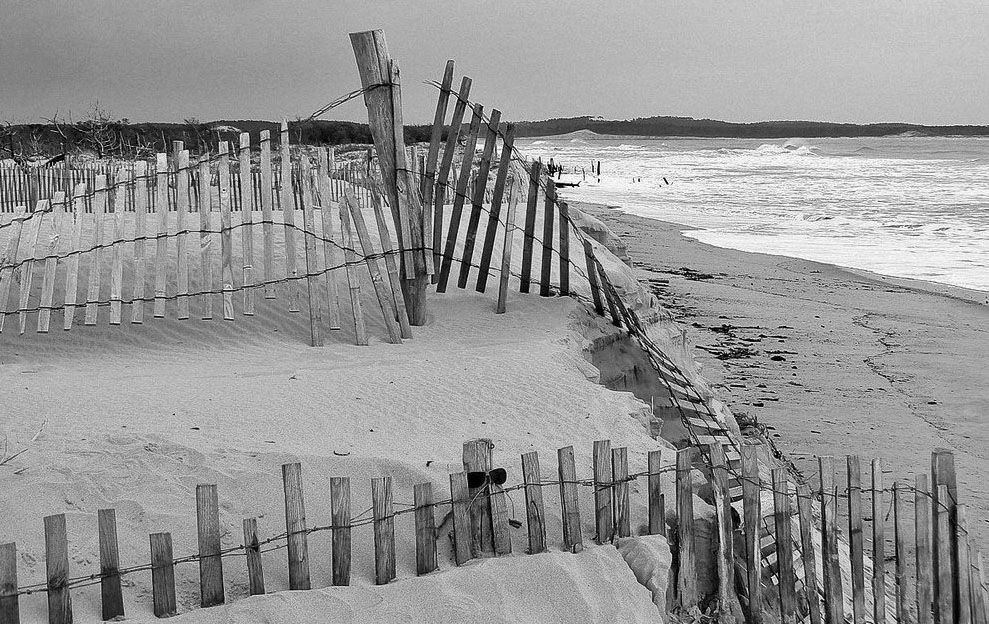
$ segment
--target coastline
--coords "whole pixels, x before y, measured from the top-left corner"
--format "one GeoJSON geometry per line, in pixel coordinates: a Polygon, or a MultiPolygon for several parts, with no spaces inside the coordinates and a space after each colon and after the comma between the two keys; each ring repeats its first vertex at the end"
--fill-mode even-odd
{"type": "Polygon", "coordinates": [[[954,451],[961,503],[969,505],[970,530],[978,542],[989,543],[989,400],[983,395],[986,382],[981,355],[989,351],[989,309],[983,304],[985,293],[930,282],[892,277],[794,258],[715,247],[681,234],[690,227],[628,214],[616,207],[574,202],[570,204],[601,219],[625,241],[638,276],[686,328],[703,371],[741,422],[758,423],[812,484],[817,484],[817,456],[836,456],[839,488],[845,479],[842,455],[860,455],[863,462],[882,457],[886,487],[894,481],[913,484],[914,474],[930,471],[930,452],[937,447],[954,451]]]}

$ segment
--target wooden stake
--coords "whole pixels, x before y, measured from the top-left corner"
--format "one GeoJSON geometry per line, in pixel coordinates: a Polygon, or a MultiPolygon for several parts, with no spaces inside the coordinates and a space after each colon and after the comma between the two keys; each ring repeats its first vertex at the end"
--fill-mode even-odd
{"type": "Polygon", "coordinates": [[[564,548],[574,553],[579,552],[583,548],[578,499],[578,488],[573,446],[558,449],[558,459],[563,527],[563,536],[564,548]]]}
{"type": "Polygon", "coordinates": [[[381,198],[376,186],[372,186],[372,202],[382,248],[387,273],[392,295],[390,299],[394,314],[398,321],[401,337],[405,339],[412,339],[412,333],[401,285],[399,269],[395,256],[395,250],[392,245],[389,231],[381,203],[381,198]]]}
{"type": "MultiPolygon", "coordinates": [[[[438,266],[441,262],[443,219],[443,212],[447,194],[448,184],[454,157],[461,137],[467,138],[463,133],[462,125],[471,86],[471,78],[463,77],[456,102],[446,143],[444,148],[442,160],[436,182],[433,217],[433,241],[434,265],[438,266]]],[[[434,284],[439,276],[434,274],[433,280],[434,284]]]]}
{"type": "Polygon", "coordinates": [[[108,212],[112,227],[113,237],[110,243],[111,259],[110,286],[110,325],[120,325],[122,314],[122,292],[123,270],[122,249],[124,236],[123,229],[123,216],[119,213],[123,212],[125,202],[121,196],[119,202],[117,188],[118,180],[115,179],[107,191],[108,212]]]}
{"type": "Polygon", "coordinates": [[[210,321],[213,317],[213,302],[216,285],[213,275],[212,249],[216,247],[219,236],[212,230],[211,221],[211,205],[210,166],[208,158],[203,158],[198,165],[198,206],[200,222],[200,234],[201,288],[204,293],[200,295],[201,319],[210,321]]]}
{"type": "Polygon", "coordinates": [[[300,312],[301,289],[297,280],[298,272],[296,260],[295,225],[294,203],[292,189],[292,170],[288,127],[287,122],[284,118],[281,123],[279,148],[281,176],[279,191],[279,202],[283,215],[285,246],[285,260],[286,276],[290,281],[288,285],[289,297],[289,312],[300,312]]]}
{"type": "MultiPolygon", "coordinates": [[[[107,179],[106,175],[97,175],[95,185],[95,194],[93,198],[93,210],[96,222],[93,238],[93,250],[90,254],[89,280],[84,323],[89,326],[96,325],[98,317],[98,306],[100,297],[102,264],[104,241],[105,217],[108,202],[107,179]]],[[[24,270],[30,265],[25,265],[24,270]]]]}
{"type": "Polygon", "coordinates": [[[437,569],[436,531],[433,501],[432,482],[414,484],[415,525],[416,537],[416,565],[417,575],[427,574],[437,569]]]}
{"type": "Polygon", "coordinates": [[[932,615],[933,587],[932,536],[930,495],[927,474],[917,474],[915,484],[915,517],[917,596],[917,624],[932,624],[932,615]]]}
{"type": "Polygon", "coordinates": [[[189,219],[189,177],[188,173],[189,163],[189,156],[188,151],[184,150],[182,142],[176,140],[173,144],[173,151],[175,158],[175,178],[177,249],[177,295],[178,319],[183,320],[189,318],[189,279],[190,275],[189,266],[187,223],[189,219]]]}
{"type": "Polygon", "coordinates": [[[242,280],[244,287],[244,316],[252,316],[255,312],[255,298],[253,256],[253,239],[254,235],[253,218],[255,192],[254,187],[254,179],[251,173],[250,134],[246,132],[240,134],[240,143],[238,155],[239,164],[238,175],[242,191],[241,216],[242,255],[243,259],[242,280]]]}
{"type": "Polygon", "coordinates": [[[902,485],[894,482],[893,487],[893,504],[896,564],[895,571],[896,578],[897,622],[902,623],[907,622],[909,615],[910,596],[909,581],[906,562],[906,551],[907,517],[903,505],[902,485]]]}
{"type": "Polygon", "coordinates": [[[692,501],[693,493],[691,475],[694,447],[688,447],[677,452],[677,462],[676,477],[679,555],[679,569],[677,577],[677,592],[680,607],[686,611],[698,606],[697,588],[697,580],[694,547],[693,505],[692,501]]]}
{"type": "Polygon", "coordinates": [[[105,621],[124,616],[124,611],[119,570],[119,555],[117,533],[114,509],[99,509],[98,514],[98,526],[100,559],[102,619],[105,621]]]}
{"type": "Polygon", "coordinates": [[[489,121],[486,125],[487,131],[485,137],[485,142],[473,191],[471,215],[468,224],[465,236],[465,240],[458,281],[458,288],[466,288],[472,263],[476,241],[477,232],[480,222],[491,161],[496,147],[501,114],[499,110],[493,109],[489,121]]]}
{"type": "Polygon", "coordinates": [[[471,525],[468,513],[468,503],[470,499],[467,481],[466,472],[450,474],[450,480],[453,520],[454,532],[454,549],[455,561],[458,566],[462,565],[471,559],[471,525]]]}
{"type": "Polygon", "coordinates": [[[602,265],[595,258],[595,263],[597,267],[598,276],[598,280],[604,292],[606,301],[608,306],[613,325],[617,327],[621,327],[621,316],[619,308],[619,303],[616,299],[617,295],[613,292],[606,273],[602,265]]]}
{"type": "Polygon", "coordinates": [[[822,456],[819,460],[819,466],[821,489],[823,583],[825,607],[825,619],[828,624],[844,624],[844,612],[842,586],[839,564],[837,525],[837,494],[834,483],[834,457],[822,456]]]}
{"type": "Polygon", "coordinates": [[[956,621],[952,617],[954,610],[954,597],[951,589],[956,582],[951,564],[952,556],[952,544],[951,515],[954,510],[949,506],[950,495],[947,484],[941,483],[936,486],[934,514],[933,551],[936,555],[936,564],[934,568],[935,587],[934,602],[934,624],[950,624],[956,621]]]}
{"type": "Polygon", "coordinates": [[[468,191],[467,187],[471,176],[472,164],[483,114],[483,106],[476,104],[473,108],[473,114],[470,126],[470,131],[464,151],[464,158],[456,188],[456,194],[451,212],[447,238],[437,282],[437,292],[445,292],[453,259],[455,255],[464,203],[468,191]]]}
{"type": "Polygon", "coordinates": [[[515,129],[515,124],[509,123],[506,128],[496,181],[493,190],[489,216],[485,234],[476,287],[477,292],[484,292],[491,264],[494,243],[501,214],[501,207],[507,182],[512,168],[511,163],[513,152],[515,129]]]}
{"type": "Polygon", "coordinates": [[[509,555],[512,551],[507,496],[502,486],[497,484],[489,484],[492,525],[492,537],[494,552],[497,556],[509,555]]]}
{"type": "Polygon", "coordinates": [[[0,544],[0,622],[7,624],[20,624],[17,570],[17,552],[15,543],[0,544]]]}
{"type": "Polygon", "coordinates": [[[552,179],[548,179],[545,194],[542,245],[542,268],[540,282],[540,296],[547,297],[551,295],[551,272],[552,262],[554,217],[556,210],[556,197],[555,184],[552,179]]]}
{"type": "Polygon", "coordinates": [[[529,187],[524,225],[523,249],[520,284],[520,292],[528,293],[530,289],[533,247],[535,228],[535,222],[542,162],[534,159],[530,168],[529,187]]]}
{"type": "Polygon", "coordinates": [[[216,485],[201,485],[196,486],[198,537],[200,578],[201,607],[205,608],[224,603],[223,573],[222,569],[218,498],[216,485]]]}
{"type": "Polygon", "coordinates": [[[168,174],[167,155],[159,152],[156,157],[156,199],[155,206],[157,227],[155,265],[155,295],[153,313],[154,318],[164,318],[166,306],[166,272],[168,264],[167,256],[168,230],[168,174]]]}
{"type": "Polygon", "coordinates": [[[853,601],[853,623],[858,624],[864,624],[866,615],[865,604],[864,559],[861,487],[861,469],[859,456],[847,456],[848,489],[847,494],[849,517],[849,545],[853,601]]]}
{"type": "Polygon", "coordinates": [[[665,512],[661,487],[662,467],[661,450],[653,450],[648,453],[648,507],[649,513],[648,518],[649,534],[666,535],[666,527],[665,512]]]}
{"type": "Polygon", "coordinates": [[[59,191],[54,194],[47,249],[45,253],[45,268],[43,276],[41,302],[39,309],[37,332],[42,333],[48,333],[50,323],[51,309],[53,304],[55,276],[58,262],[57,249],[60,231],[60,225],[63,219],[65,196],[63,192],[59,191]]]}
{"type": "Polygon", "coordinates": [[[728,469],[723,445],[719,443],[708,445],[708,452],[711,459],[711,478],[718,530],[717,562],[718,580],[718,594],[721,612],[728,618],[740,623],[745,620],[735,590],[734,533],[730,495],[728,487],[728,469]]]}
{"type": "MultiPolygon", "coordinates": [[[[454,60],[448,60],[446,66],[439,93],[434,119],[428,153],[425,164],[421,187],[421,194],[423,198],[423,208],[424,240],[433,243],[433,257],[430,264],[438,260],[439,243],[436,239],[433,210],[434,190],[437,164],[444,122],[450,97],[454,71],[454,60]]],[[[449,133],[455,135],[458,129],[451,127],[449,133]]]]}
{"type": "Polygon", "coordinates": [[[152,570],[153,610],[155,616],[159,618],[168,617],[176,614],[177,609],[174,579],[174,571],[173,554],[171,534],[167,533],[155,533],[150,535],[151,566],[152,570]]]}
{"type": "Polygon", "coordinates": [[[558,201],[559,219],[559,252],[560,296],[569,296],[570,292],[569,281],[570,260],[569,255],[570,230],[569,213],[569,208],[566,202],[558,201]]]}
{"type": "MultiPolygon", "coordinates": [[[[14,273],[16,269],[20,239],[24,222],[28,219],[25,207],[18,206],[10,225],[11,231],[6,250],[0,265],[0,331],[2,331],[6,315],[8,314],[11,284],[14,280],[14,273]]],[[[78,265],[78,255],[75,255],[76,262],[78,265]]]]}
{"type": "Polygon", "coordinates": [[[631,533],[629,498],[628,463],[626,447],[612,449],[612,473],[615,484],[614,490],[615,530],[618,538],[630,537],[631,533]]]}
{"type": "Polygon", "coordinates": [[[523,478],[525,485],[525,493],[529,554],[536,554],[546,551],[545,511],[544,507],[538,454],[535,450],[522,455],[522,464],[523,478]]]}
{"type": "Polygon", "coordinates": [[[245,518],[243,522],[244,545],[248,572],[249,595],[265,595],[265,587],[263,569],[263,563],[260,550],[257,523],[257,518],[245,518]]]}
{"type": "Polygon", "coordinates": [[[221,277],[223,316],[224,320],[234,320],[233,291],[235,287],[233,272],[232,254],[233,250],[231,208],[232,191],[230,187],[229,148],[227,141],[221,141],[219,145],[218,179],[219,183],[218,198],[220,206],[221,277]]]}
{"type": "Polygon", "coordinates": [[[331,516],[333,528],[332,533],[332,582],[334,586],[349,586],[351,571],[351,552],[352,546],[351,525],[351,502],[350,481],[349,477],[330,477],[331,516]]]}
{"type": "Polygon", "coordinates": [[[596,533],[595,540],[599,545],[612,542],[614,522],[612,507],[612,497],[613,479],[610,440],[599,440],[594,442],[593,449],[593,465],[596,533]]]}
{"type": "Polygon", "coordinates": [[[371,479],[373,510],[376,581],[378,585],[386,584],[396,577],[394,530],[394,524],[391,477],[385,477],[371,479]]]}
{"type": "Polygon", "coordinates": [[[509,279],[511,275],[511,268],[513,241],[516,229],[515,219],[518,197],[516,191],[515,176],[508,180],[508,208],[506,216],[506,225],[503,248],[503,255],[500,274],[498,300],[496,307],[496,314],[504,314],[506,310],[509,279]]]}
{"type": "Polygon", "coordinates": [[[959,590],[957,605],[959,616],[956,622],[960,624],[971,624],[973,620],[972,605],[972,580],[967,528],[966,505],[956,505],[957,522],[956,529],[956,542],[958,546],[958,563],[959,577],[956,582],[959,590]]]}
{"type": "Polygon", "coordinates": [[[311,344],[315,347],[320,347],[324,345],[323,334],[323,321],[322,306],[318,291],[318,276],[319,270],[316,249],[316,233],[313,201],[312,174],[307,157],[303,157],[300,164],[301,190],[301,205],[303,212],[303,238],[305,253],[307,302],[309,310],[311,337],[311,344]]]}
{"type": "MultiPolygon", "coordinates": [[[[474,557],[488,556],[494,552],[491,510],[488,483],[478,487],[469,489],[468,493],[472,502],[470,506],[471,532],[471,550],[474,557]]],[[[463,446],[463,464],[465,472],[482,472],[486,474],[492,469],[492,459],[493,445],[491,439],[485,438],[466,441],[463,446]]]]}
{"type": "Polygon", "coordinates": [[[301,463],[291,463],[282,465],[285,505],[286,525],[288,549],[289,588],[293,590],[304,589],[310,589],[310,572],[307,539],[307,530],[301,473],[301,463]]]}
{"type": "Polygon", "coordinates": [[[934,622],[949,622],[958,618],[957,602],[958,590],[957,584],[958,570],[956,532],[956,514],[955,509],[958,499],[953,452],[946,449],[938,448],[931,455],[931,492],[933,496],[931,503],[934,518],[932,538],[934,547],[933,554],[934,575],[933,580],[934,604],[934,622]],[[941,506],[945,507],[947,518],[946,538],[942,539],[941,527],[938,522],[938,510],[941,506]],[[940,498],[939,485],[944,485],[946,489],[947,499],[940,498]],[[944,614],[940,613],[941,606],[951,607],[951,612],[944,614]],[[951,580],[951,585],[945,587],[940,584],[942,579],[951,580]],[[942,553],[946,553],[948,557],[942,558],[942,553]],[[947,542],[942,548],[942,542],[947,542]]]}
{"type": "Polygon", "coordinates": [[[339,215],[341,226],[342,243],[344,247],[344,258],[349,287],[355,326],[356,344],[360,346],[368,346],[368,338],[361,300],[360,278],[356,271],[357,260],[355,250],[355,243],[351,227],[350,211],[342,202],[339,207],[339,215]]]}
{"type": "Polygon", "coordinates": [[[273,247],[274,229],[272,208],[273,200],[273,190],[271,148],[270,131],[262,130],[260,134],[260,146],[261,150],[260,161],[261,185],[259,196],[261,201],[263,244],[263,269],[264,295],[265,299],[272,299],[276,297],[273,283],[275,279],[273,260],[273,247]]]}
{"type": "Polygon", "coordinates": [[[880,459],[873,459],[872,464],[872,506],[873,550],[872,554],[873,566],[872,588],[873,592],[873,624],[885,624],[886,616],[886,589],[885,566],[885,535],[883,497],[882,492],[883,488],[882,467],[880,459]]]}
{"type": "Polygon", "coordinates": [[[812,513],[812,495],[808,484],[798,484],[796,490],[798,511],[800,524],[801,552],[804,574],[804,587],[811,624],[821,624],[822,620],[819,596],[815,549],[812,536],[815,529],[812,513]]]}
{"type": "Polygon", "coordinates": [[[47,587],[49,624],[71,624],[73,620],[70,593],[68,586],[69,572],[68,545],[67,540],[65,514],[51,515],[44,518],[45,534],[45,556],[47,576],[47,587]]]}
{"type": "Polygon", "coordinates": [[[368,232],[362,213],[352,189],[348,188],[345,193],[345,203],[348,207],[360,240],[364,257],[370,273],[372,284],[381,310],[388,335],[389,342],[393,344],[401,344],[401,330],[396,318],[394,301],[390,300],[388,287],[384,282],[379,263],[368,232]]]}
{"type": "Polygon", "coordinates": [[[789,496],[789,483],[785,472],[781,469],[773,469],[772,474],[773,479],[775,535],[782,621],[786,624],[796,623],[796,598],[795,591],[796,579],[793,568],[793,543],[791,535],[791,508],[789,496]]]}
{"type": "MultiPolygon", "coordinates": [[[[143,324],[144,310],[144,300],[146,296],[146,248],[148,204],[147,162],[140,160],[135,163],[135,232],[134,282],[131,303],[131,324],[143,324]]],[[[74,245],[70,250],[75,250],[74,245]]]]}
{"type": "Polygon", "coordinates": [[[761,486],[758,462],[758,445],[745,444],[740,447],[742,466],[743,511],[744,517],[746,566],[748,575],[747,580],[749,611],[749,620],[757,624],[762,621],[762,589],[761,585],[762,569],[759,536],[759,529],[761,522],[761,501],[760,492],[761,486]]]}
{"type": "Polygon", "coordinates": [[[340,253],[334,241],[335,237],[334,231],[330,196],[332,191],[329,175],[330,160],[331,156],[327,148],[318,148],[318,165],[317,170],[320,199],[320,211],[322,230],[322,238],[320,242],[324,250],[324,261],[326,269],[324,276],[327,294],[329,330],[341,330],[341,316],[339,290],[336,267],[340,264],[340,253]]]}

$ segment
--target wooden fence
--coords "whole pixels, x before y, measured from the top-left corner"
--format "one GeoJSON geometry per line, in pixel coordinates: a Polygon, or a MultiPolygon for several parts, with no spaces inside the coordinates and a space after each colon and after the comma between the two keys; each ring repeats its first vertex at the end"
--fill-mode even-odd
{"type": "Polygon", "coordinates": [[[672,576],[676,608],[689,613],[699,605],[696,527],[693,471],[700,471],[711,486],[706,498],[713,506],[719,612],[758,623],[764,612],[778,614],[783,622],[985,622],[989,597],[984,563],[967,533],[965,504],[958,504],[950,452],[934,452],[931,475],[918,475],[913,485],[897,482],[885,488],[881,460],[872,460],[869,483],[863,487],[859,457],[847,457],[848,487],[834,488],[833,457],[820,457],[822,487],[813,490],[780,466],[763,475],[758,464],[769,456],[756,445],[746,445],[741,472],[731,467],[720,444],[681,449],[671,461],[661,450],[650,451],[645,466],[629,466],[627,448],[613,448],[607,439],[593,443],[592,465],[578,471],[572,445],[558,450],[552,478],[544,478],[550,463],[533,451],[520,456],[521,483],[496,485],[489,476],[496,465],[490,439],[465,442],[462,471],[449,475],[449,497],[436,496],[432,481],[414,485],[411,506],[396,510],[392,476],[371,479],[371,519],[352,514],[351,476],[329,478],[331,513],[328,524],[308,524],[300,463],[282,465],[286,531],[270,536],[259,534],[257,518],[242,518],[243,540],[236,546],[222,547],[220,505],[216,484],[201,484],[196,487],[198,542],[188,555],[176,556],[170,532],[150,534],[148,548],[118,544],[114,509],[100,509],[98,515],[100,573],[71,576],[65,514],[44,518],[47,581],[18,586],[16,543],[0,544],[0,624],[20,622],[19,596],[47,592],[51,624],[72,622],[71,594],[99,584],[103,620],[124,616],[121,578],[150,573],[156,617],[176,614],[175,566],[197,563],[202,608],[225,603],[224,566],[246,566],[250,595],[265,594],[265,563],[273,551],[286,550],[289,589],[311,589],[308,535],[330,531],[332,585],[351,585],[353,530],[373,530],[373,559],[377,585],[396,579],[396,522],[414,522],[414,543],[404,546],[420,576],[448,566],[437,555],[437,509],[449,509],[452,514],[452,558],[457,567],[475,558],[546,552],[555,540],[546,533],[547,506],[562,520],[557,547],[576,554],[584,548],[585,539],[604,545],[637,533],[666,535],[677,554],[672,576]],[[849,560],[839,561],[837,507],[843,502],[851,547],[849,560]],[[768,565],[754,553],[766,536],[778,543],[778,561],[768,565]],[[586,536],[579,498],[593,496],[594,531],[586,536]],[[525,494],[525,519],[511,517],[507,496],[516,490],[525,494]],[[742,481],[746,491],[742,503],[729,500],[730,481],[742,481]],[[908,524],[915,526],[915,561],[906,561],[908,524]],[[872,567],[865,566],[864,535],[872,535],[872,567]],[[675,501],[665,500],[663,482],[671,478],[675,486],[675,501]],[[871,532],[863,520],[863,493],[871,505],[871,532]],[[525,526],[525,544],[513,544],[512,528],[525,526]],[[646,517],[632,518],[632,508],[645,508],[646,517]],[[790,548],[792,535],[798,535],[802,548],[790,548]],[[907,517],[909,498],[914,501],[914,518],[907,517]],[[775,574],[780,579],[775,588],[767,580],[775,574]],[[636,491],[645,499],[632,505],[636,491]],[[892,503],[892,521],[885,510],[892,503]]]}
{"type": "MultiPolygon", "coordinates": [[[[286,533],[258,537],[255,522],[246,519],[244,545],[220,550],[216,488],[198,487],[199,554],[179,559],[200,563],[203,607],[222,602],[222,558],[242,554],[250,571],[252,593],[263,592],[262,545],[288,549],[290,588],[309,587],[306,535],[321,529],[333,532],[333,584],[349,582],[351,530],[373,525],[378,582],[394,579],[394,522],[405,513],[415,514],[419,573],[436,569],[434,507],[451,505],[458,564],[487,549],[503,555],[511,549],[503,493],[525,489],[530,552],[544,551],[547,537],[540,529],[544,487],[559,486],[564,548],[575,551],[583,541],[577,500],[580,487],[594,488],[597,542],[629,534],[628,482],[647,480],[649,533],[666,533],[668,519],[676,517],[677,604],[688,611],[698,605],[691,468],[700,468],[710,480],[717,520],[720,611],[759,622],[764,609],[779,611],[782,621],[839,622],[986,622],[985,570],[969,539],[948,453],[936,451],[931,477],[885,489],[880,464],[873,462],[871,488],[862,488],[860,460],[848,458],[848,488],[835,488],[833,459],[821,458],[818,490],[813,491],[798,477],[759,459],[753,447],[742,443],[679,368],[650,337],[607,276],[590,240],[580,231],[539,161],[528,161],[514,149],[514,127],[469,99],[470,77],[454,92],[451,60],[440,87],[431,143],[425,156],[402,151],[408,166],[338,165],[328,149],[298,150],[293,160],[284,123],[276,164],[266,131],[260,135],[256,157],[245,134],[233,159],[222,142],[216,154],[193,164],[181,145],[147,164],[96,174],[92,182],[65,185],[0,227],[11,228],[0,272],[0,331],[5,317],[16,313],[23,334],[30,314],[37,314],[37,331],[48,331],[53,310],[63,313],[63,329],[72,329],[76,310],[85,310],[84,324],[96,324],[100,307],[108,307],[110,325],[123,323],[122,306],[129,306],[129,322],[140,324],[173,308],[178,319],[190,319],[190,300],[198,298],[201,317],[212,318],[214,302],[225,320],[255,313],[256,296],[285,298],[291,311],[309,308],[312,343],[321,346],[326,331],[352,324],[358,344],[368,344],[357,269],[367,266],[390,343],[412,337],[401,281],[422,265],[439,293],[454,285],[484,291],[491,275],[498,275],[497,312],[505,312],[510,278],[524,294],[538,286],[540,296],[576,296],[571,273],[587,284],[588,304],[638,343],[664,385],[693,445],[677,454],[675,514],[665,515],[658,453],[643,472],[629,474],[622,453],[604,440],[595,445],[594,479],[578,480],[571,446],[558,452],[558,482],[540,479],[538,457],[522,458],[524,483],[508,488],[468,488],[463,472],[451,477],[451,499],[434,501],[430,484],[417,485],[413,509],[393,511],[390,478],[373,481],[374,520],[352,522],[347,477],[331,479],[332,524],[311,529],[305,525],[299,465],[285,466],[286,533]],[[915,496],[916,563],[907,562],[906,497],[915,496]],[[871,493],[873,552],[864,553],[862,492],[871,493]],[[883,502],[894,502],[893,553],[887,552],[883,502]],[[384,199],[399,173],[415,181],[393,200],[384,199]],[[373,210],[381,250],[375,248],[363,212],[373,210]],[[85,301],[79,298],[81,258],[90,265],[85,301]],[[848,539],[839,539],[838,517],[849,519],[848,539]],[[514,239],[521,234],[521,261],[513,264],[514,239]],[[342,286],[350,296],[350,317],[341,301],[342,286]],[[838,500],[848,501],[844,516],[837,515],[838,500]],[[572,258],[570,239],[582,242],[572,258]],[[424,243],[412,245],[413,228],[424,243]],[[885,573],[892,553],[896,570],[885,573]],[[16,281],[20,297],[10,299],[16,281]],[[456,167],[459,144],[466,146],[456,167]]],[[[172,543],[168,533],[151,535],[149,563],[126,569],[119,567],[112,510],[100,512],[102,573],[93,578],[69,579],[63,515],[45,518],[49,581],[41,587],[17,587],[14,545],[0,546],[0,622],[17,622],[17,596],[26,591],[48,591],[51,622],[67,622],[70,589],[98,581],[104,589],[104,614],[119,615],[120,575],[152,571],[155,614],[165,615],[175,610],[172,543]]],[[[464,471],[491,465],[483,448],[475,449],[464,471]]]]}

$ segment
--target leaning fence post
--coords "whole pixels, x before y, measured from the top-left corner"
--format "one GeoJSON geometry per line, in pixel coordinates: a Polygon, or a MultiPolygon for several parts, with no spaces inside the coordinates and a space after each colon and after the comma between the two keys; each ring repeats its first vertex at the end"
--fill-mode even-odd
{"type": "Polygon", "coordinates": [[[196,490],[200,578],[201,606],[205,608],[224,603],[224,596],[219,523],[217,485],[197,485],[196,490]]]}
{"type": "Polygon", "coordinates": [[[6,624],[19,624],[19,606],[17,572],[16,562],[17,556],[15,543],[0,544],[0,620],[6,624]]]}
{"type": "Polygon", "coordinates": [[[613,527],[612,494],[613,481],[610,440],[598,440],[593,443],[593,464],[596,534],[595,541],[599,544],[611,543],[613,527]]]}
{"type": "Polygon", "coordinates": [[[300,463],[291,463],[282,465],[288,551],[289,588],[293,590],[311,589],[307,538],[307,533],[300,463]]]}
{"type": "Polygon", "coordinates": [[[560,283],[560,296],[569,296],[570,292],[569,285],[569,274],[570,266],[569,249],[570,237],[569,206],[565,201],[558,202],[559,216],[559,261],[560,283]]]}
{"type": "Polygon", "coordinates": [[[546,539],[545,516],[542,487],[540,483],[540,471],[538,454],[535,450],[522,455],[522,462],[523,478],[525,485],[525,493],[529,554],[541,553],[546,550],[546,539]]]}
{"type": "Polygon", "coordinates": [[[262,559],[260,550],[257,523],[257,518],[245,518],[243,522],[244,545],[248,572],[249,595],[265,595],[265,590],[262,559]]]}
{"type": "Polygon", "coordinates": [[[415,529],[416,535],[416,567],[417,575],[427,574],[437,569],[436,531],[433,501],[432,482],[414,484],[415,529]]]}
{"type": "Polygon", "coordinates": [[[762,620],[761,560],[759,533],[761,521],[760,481],[758,465],[758,446],[753,444],[743,444],[740,449],[742,461],[743,510],[745,533],[745,550],[748,576],[747,581],[749,609],[749,620],[755,624],[759,624],[762,620]]]}
{"type": "Polygon", "coordinates": [[[530,166],[529,177],[529,188],[527,197],[526,212],[524,222],[520,285],[520,293],[526,293],[530,291],[533,248],[535,229],[535,220],[538,201],[539,181],[542,162],[535,159],[530,166]]]}
{"type": "Polygon", "coordinates": [[[49,617],[49,624],[71,624],[72,620],[71,596],[67,585],[69,573],[68,549],[65,518],[65,514],[59,514],[44,517],[45,537],[45,555],[47,574],[47,586],[49,617]]]}
{"type": "Polygon", "coordinates": [[[590,241],[586,238],[582,238],[588,280],[595,312],[600,316],[604,316],[604,311],[595,263],[593,256],[593,247],[590,241]]]}
{"type": "Polygon", "coordinates": [[[398,65],[390,57],[383,30],[356,32],[350,35],[365,97],[370,129],[375,146],[382,177],[396,223],[396,238],[403,252],[402,259],[403,291],[412,326],[423,325],[426,321],[426,291],[427,279],[424,254],[429,252],[423,239],[422,208],[410,180],[406,165],[398,65]]]}
{"type": "Polygon", "coordinates": [[[330,487],[332,534],[332,585],[337,586],[344,586],[349,585],[351,570],[351,504],[350,481],[349,477],[330,477],[330,487]]]}
{"type": "Polygon", "coordinates": [[[678,450],[676,476],[679,555],[679,568],[677,586],[680,607],[686,611],[698,605],[697,581],[694,546],[693,506],[693,492],[691,477],[692,463],[694,447],[678,450]]]}
{"type": "Polygon", "coordinates": [[[121,585],[119,571],[119,552],[114,508],[98,510],[98,525],[101,579],[101,593],[102,619],[106,621],[124,615],[124,609],[121,591],[121,585]]]}

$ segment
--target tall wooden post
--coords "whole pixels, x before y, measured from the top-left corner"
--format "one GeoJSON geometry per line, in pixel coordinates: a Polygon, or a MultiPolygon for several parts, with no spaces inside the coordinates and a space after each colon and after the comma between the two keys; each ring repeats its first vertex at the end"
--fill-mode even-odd
{"type": "Polygon", "coordinates": [[[396,227],[396,237],[402,250],[402,288],[410,323],[419,326],[424,325],[426,320],[426,293],[427,277],[425,254],[433,251],[425,247],[422,205],[406,161],[401,103],[401,91],[398,66],[389,55],[383,31],[374,30],[350,34],[352,44],[363,88],[367,89],[365,97],[370,127],[386,192],[396,227]]]}

